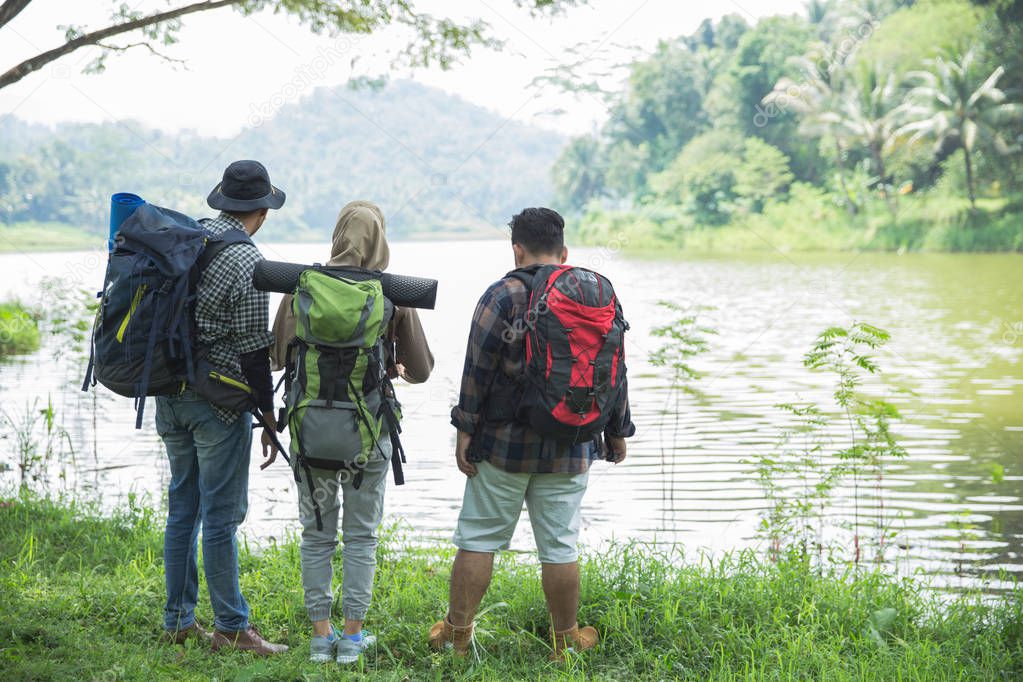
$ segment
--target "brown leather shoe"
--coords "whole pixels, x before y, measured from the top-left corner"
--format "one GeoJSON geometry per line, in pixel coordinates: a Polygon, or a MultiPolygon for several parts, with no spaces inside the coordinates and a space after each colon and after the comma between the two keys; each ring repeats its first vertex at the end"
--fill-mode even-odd
{"type": "Polygon", "coordinates": [[[439,651],[451,648],[456,656],[466,656],[472,641],[473,629],[473,623],[466,626],[452,626],[447,616],[442,620],[434,624],[430,631],[429,640],[431,647],[439,651]]]}
{"type": "Polygon", "coordinates": [[[288,651],[288,645],[270,643],[263,638],[255,627],[251,626],[247,630],[236,632],[226,632],[215,630],[212,637],[212,647],[213,651],[236,649],[234,650],[248,651],[260,656],[267,656],[288,651]]]}
{"type": "Polygon", "coordinates": [[[180,645],[184,645],[188,639],[194,639],[200,642],[209,642],[212,638],[212,633],[204,629],[199,623],[195,622],[190,626],[180,630],[172,631],[166,630],[161,634],[159,639],[161,643],[180,645]]]}
{"type": "Polygon", "coordinates": [[[578,653],[595,647],[599,639],[596,629],[590,626],[581,627],[577,625],[570,629],[553,632],[553,650],[550,656],[550,660],[560,662],[564,660],[566,653],[578,653]]]}

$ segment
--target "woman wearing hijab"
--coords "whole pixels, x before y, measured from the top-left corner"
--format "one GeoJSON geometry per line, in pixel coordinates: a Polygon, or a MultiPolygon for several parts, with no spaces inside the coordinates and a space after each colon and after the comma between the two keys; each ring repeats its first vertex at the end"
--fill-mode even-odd
{"type": "MultiPolygon", "coordinates": [[[[300,518],[302,524],[301,559],[305,605],[313,627],[310,649],[311,661],[352,663],[375,642],[375,637],[361,628],[371,601],[378,528],[383,514],[383,501],[391,451],[390,439],[384,435],[378,443],[386,457],[370,458],[357,489],[350,478],[339,472],[313,468],[311,472],[322,519],[322,530],[318,530],[308,485],[298,485],[300,518]],[[337,550],[339,517],[343,546],[342,612],[344,619],[343,632],[337,632],[331,623],[330,614],[333,601],[332,560],[337,550]]],[[[389,262],[389,250],[385,235],[385,219],[379,207],[368,201],[354,201],[341,210],[334,230],[329,265],[385,270],[389,262]]],[[[435,363],[427,342],[416,309],[395,307],[394,315],[387,329],[385,346],[395,348],[391,374],[414,384],[426,381],[435,363]]],[[[297,333],[290,295],[282,299],[274,324],[274,344],[270,351],[274,370],[284,369],[287,363],[288,346],[297,333]]]]}

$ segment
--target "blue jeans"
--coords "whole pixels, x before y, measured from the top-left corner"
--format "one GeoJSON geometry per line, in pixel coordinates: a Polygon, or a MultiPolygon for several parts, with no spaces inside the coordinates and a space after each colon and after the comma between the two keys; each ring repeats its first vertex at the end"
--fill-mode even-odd
{"type": "Polygon", "coordinates": [[[157,430],[165,444],[170,465],[171,479],[168,491],[168,510],[164,546],[165,577],[167,597],[163,626],[171,631],[187,628],[194,623],[198,589],[197,538],[201,522],[204,569],[217,629],[226,632],[242,631],[248,627],[249,608],[239,589],[236,529],[247,513],[248,475],[252,434],[250,413],[244,413],[231,424],[225,424],[216,415],[208,402],[190,389],[178,396],[157,398],[156,422],[157,430]]]}

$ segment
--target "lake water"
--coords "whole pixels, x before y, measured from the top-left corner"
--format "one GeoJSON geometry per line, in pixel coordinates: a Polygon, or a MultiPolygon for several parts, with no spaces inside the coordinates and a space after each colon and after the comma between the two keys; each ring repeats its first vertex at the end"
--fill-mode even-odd
{"type": "MultiPolygon", "coordinates": [[[[822,328],[863,320],[891,331],[892,341],[878,358],[895,389],[887,396],[901,407],[905,420],[896,429],[909,456],[889,464],[880,490],[896,536],[889,557],[897,572],[909,574],[922,569],[940,585],[1006,587],[999,574],[1023,572],[1023,258],[1014,255],[762,254],[745,256],[633,259],[606,249],[577,249],[570,260],[599,269],[614,281],[632,328],[627,340],[633,413],[638,429],[624,465],[595,464],[584,505],[583,544],[596,548],[613,539],[682,545],[690,557],[702,550],[715,554],[754,545],[764,501],[747,460],[773,448],[789,419],[776,404],[828,398],[829,377],[805,370],[801,358],[822,328]],[[697,360],[702,397],[681,397],[676,418],[669,379],[645,360],[660,341],[649,336],[651,328],[666,321],[656,305],[661,300],[708,308],[703,321],[717,330],[708,352],[697,360]]],[[[456,520],[464,478],[454,467],[449,409],[455,403],[470,315],[481,290],[512,266],[506,242],[434,243],[394,243],[391,271],[440,278],[438,308],[421,315],[437,359],[435,374],[426,385],[398,387],[406,416],[403,440],[408,453],[407,486],[389,489],[386,515],[425,539],[447,540],[456,520]]],[[[131,402],[102,391],[83,395],[79,390],[81,370],[64,342],[49,339],[38,354],[0,364],[0,406],[16,420],[37,399],[42,407],[50,398],[74,448],[74,461],[51,465],[51,487],[98,499],[107,507],[126,504],[129,492],[162,503],[168,468],[152,423],[152,402],[142,431],[134,431],[131,402]]],[[[31,301],[38,281],[46,275],[63,277],[69,289],[100,286],[103,257],[98,253],[0,254],[0,299],[15,295],[31,301]]],[[[249,515],[243,531],[260,542],[297,531],[294,482],[282,462],[261,473],[254,454],[249,515]]],[[[325,260],[327,245],[263,245],[267,258],[304,262],[325,260]]],[[[860,507],[865,516],[880,503],[873,481],[863,486],[860,507]]],[[[528,550],[532,539],[524,516],[512,548],[528,550]]],[[[12,462],[15,433],[4,433],[3,461],[12,462]]],[[[846,494],[831,515],[849,518],[853,504],[846,494]]],[[[0,475],[4,490],[17,486],[17,468],[0,475]]]]}

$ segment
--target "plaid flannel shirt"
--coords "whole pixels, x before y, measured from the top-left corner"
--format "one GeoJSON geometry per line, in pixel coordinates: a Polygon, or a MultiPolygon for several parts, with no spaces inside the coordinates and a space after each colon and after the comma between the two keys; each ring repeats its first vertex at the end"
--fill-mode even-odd
{"type": "MultiPolygon", "coordinates": [[[[242,354],[270,346],[273,340],[269,327],[269,294],[255,289],[252,283],[252,276],[256,264],[264,259],[255,245],[237,244],[224,250],[214,258],[203,272],[197,287],[196,320],[199,344],[208,348],[208,360],[213,367],[235,378],[244,379],[239,358],[242,354]]],[[[210,233],[217,235],[232,229],[245,229],[240,222],[226,213],[221,213],[217,218],[203,223],[210,233]]],[[[215,414],[225,423],[231,423],[238,417],[237,413],[214,406],[215,414]]]]}
{"type": "MultiPolygon", "coordinates": [[[[592,461],[603,457],[605,452],[603,439],[567,447],[545,439],[526,425],[515,421],[490,422],[483,418],[488,399],[495,398],[501,387],[507,387],[524,372],[524,320],[528,307],[528,292],[521,280],[505,278],[490,286],[479,300],[471,325],[458,405],[452,409],[451,422],[458,430],[473,435],[468,455],[471,461],[487,460],[496,467],[512,473],[581,473],[587,471],[592,461]]],[[[626,385],[621,402],[616,408],[605,433],[615,436],[631,436],[635,429],[631,422],[626,385]]]]}

